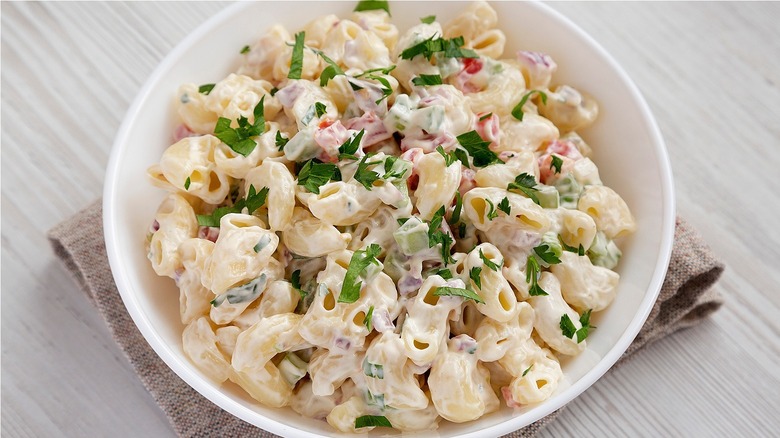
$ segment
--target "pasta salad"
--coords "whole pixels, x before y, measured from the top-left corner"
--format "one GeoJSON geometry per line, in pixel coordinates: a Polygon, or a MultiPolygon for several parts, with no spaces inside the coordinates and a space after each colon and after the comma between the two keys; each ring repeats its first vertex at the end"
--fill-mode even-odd
{"type": "Polygon", "coordinates": [[[634,219],[622,197],[601,182],[589,145],[576,133],[595,122],[598,104],[579,89],[553,81],[557,63],[547,54],[524,50],[504,58],[505,39],[494,10],[485,2],[474,2],[445,25],[430,15],[402,34],[392,23],[387,1],[360,1],[347,19],[329,15],[317,18],[293,35],[279,24],[270,28],[252,45],[240,49],[241,68],[214,84],[184,84],[177,92],[177,110],[181,121],[159,162],[148,169],[149,181],[168,192],[156,213],[146,239],[147,255],[156,274],[172,278],[179,289],[183,350],[195,366],[216,382],[234,382],[263,406],[291,408],[305,417],[323,419],[340,432],[363,432],[379,426],[408,431],[436,429],[442,420],[458,423],[475,420],[506,405],[513,408],[541,402],[552,396],[563,376],[559,360],[585,350],[592,313],[605,309],[615,297],[619,276],[614,270],[622,256],[616,242],[636,229],[634,219]]]}

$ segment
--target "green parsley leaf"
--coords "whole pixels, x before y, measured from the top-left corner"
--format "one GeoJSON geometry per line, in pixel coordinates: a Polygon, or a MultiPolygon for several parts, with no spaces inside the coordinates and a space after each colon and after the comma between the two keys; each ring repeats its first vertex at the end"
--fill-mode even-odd
{"type": "Polygon", "coordinates": [[[366,427],[393,427],[389,420],[384,416],[379,416],[366,415],[355,418],[355,429],[366,427]]]}
{"type": "Polygon", "coordinates": [[[436,19],[436,15],[428,15],[430,16],[422,17],[420,19],[421,23],[428,24],[432,24],[436,19]]]}
{"type": "Polygon", "coordinates": [[[469,163],[468,156],[467,152],[465,150],[457,148],[451,153],[455,155],[465,168],[469,168],[471,167],[469,163]]]}
{"type": "Polygon", "coordinates": [[[282,151],[287,143],[289,142],[289,139],[284,137],[281,135],[281,131],[277,131],[275,141],[275,143],[278,149],[278,151],[282,151]]]}
{"type": "Polygon", "coordinates": [[[409,220],[410,218],[406,217],[408,218],[399,218],[397,219],[397,223],[401,226],[409,220]]]}
{"type": "Polygon", "coordinates": [[[325,114],[326,114],[327,110],[326,105],[320,102],[315,102],[315,104],[314,104],[317,117],[320,118],[325,114]]]}
{"type": "Polygon", "coordinates": [[[433,56],[438,53],[443,53],[444,58],[478,58],[478,55],[473,50],[460,48],[464,45],[464,37],[458,37],[448,40],[434,35],[427,39],[411,46],[402,51],[401,56],[402,59],[412,59],[419,55],[423,55],[429,62],[433,56]]]}
{"type": "Polygon", "coordinates": [[[485,303],[485,301],[475,292],[471,290],[462,288],[440,286],[435,289],[434,294],[436,296],[457,296],[472,300],[478,303],[485,303]]]}
{"type": "Polygon", "coordinates": [[[552,250],[549,244],[543,243],[533,248],[534,251],[540,258],[542,260],[548,264],[557,264],[562,263],[560,259],[552,250]]]}
{"type": "Polygon", "coordinates": [[[440,145],[436,147],[436,151],[445,159],[445,163],[446,167],[448,167],[457,161],[457,157],[450,153],[445,152],[442,146],[440,145]]]}
{"type": "Polygon", "coordinates": [[[384,75],[387,75],[396,68],[396,65],[391,65],[391,66],[380,68],[376,68],[367,70],[359,74],[352,76],[355,78],[359,78],[363,76],[370,75],[371,73],[375,73],[380,72],[384,75]]]}
{"type": "Polygon", "coordinates": [[[214,130],[214,135],[236,152],[244,156],[249,155],[255,148],[257,143],[251,138],[262,134],[265,130],[264,109],[264,95],[253,110],[255,120],[253,124],[249,124],[248,119],[242,116],[237,120],[238,128],[232,128],[230,119],[219,117],[214,130]]]}
{"type": "Polygon", "coordinates": [[[422,74],[413,78],[412,81],[413,85],[418,86],[425,86],[442,85],[443,83],[441,75],[428,75],[422,74]]]}
{"type": "Polygon", "coordinates": [[[493,113],[491,112],[488,113],[484,115],[479,118],[479,121],[483,121],[491,117],[492,117],[493,113]]]}
{"type": "Polygon", "coordinates": [[[549,294],[541,288],[538,284],[538,279],[541,269],[536,258],[532,255],[530,255],[527,260],[526,269],[526,282],[530,284],[529,293],[530,296],[545,296],[549,294]]]}
{"type": "Polygon", "coordinates": [[[524,115],[522,107],[526,104],[530,97],[533,93],[537,93],[540,97],[543,103],[546,104],[547,99],[547,95],[543,92],[539,90],[531,90],[523,96],[518,104],[512,109],[511,113],[517,120],[522,121],[524,115]]]}
{"type": "Polygon", "coordinates": [[[367,79],[371,79],[379,82],[381,86],[379,87],[383,94],[383,96],[375,102],[377,105],[383,100],[392,95],[393,90],[388,80],[384,77],[371,74],[364,77],[367,79]]]}
{"type": "Polygon", "coordinates": [[[292,286],[301,296],[301,298],[305,298],[308,294],[308,292],[302,289],[300,281],[300,277],[301,271],[300,269],[293,271],[290,279],[292,286]]]}
{"type": "Polygon", "coordinates": [[[551,160],[550,169],[554,169],[554,173],[558,174],[561,172],[561,168],[563,163],[562,159],[559,156],[555,155],[551,155],[551,160]]]}
{"type": "Polygon", "coordinates": [[[570,246],[565,243],[560,235],[558,237],[559,242],[561,243],[562,249],[571,252],[578,254],[580,256],[584,256],[585,254],[585,250],[582,244],[579,244],[579,246],[575,248],[575,247],[570,246]]]}
{"type": "Polygon", "coordinates": [[[498,214],[493,203],[490,199],[485,198],[485,200],[489,205],[489,210],[487,214],[487,217],[489,221],[491,221],[496,218],[497,218],[498,214]]]}
{"type": "Polygon", "coordinates": [[[321,73],[320,78],[320,86],[324,87],[328,84],[329,80],[333,78],[338,75],[345,75],[345,73],[337,63],[330,58],[322,51],[318,49],[309,48],[311,51],[323,59],[328,65],[321,73]]]}
{"type": "Polygon", "coordinates": [[[403,168],[397,171],[393,172],[392,171],[396,163],[399,159],[399,157],[390,155],[385,158],[384,165],[384,172],[382,178],[387,180],[392,179],[401,179],[407,172],[408,168],[403,168]]]}
{"type": "Polygon", "coordinates": [[[498,264],[495,263],[489,258],[483,254],[482,249],[481,250],[480,248],[479,253],[480,258],[487,267],[493,271],[498,271],[501,265],[502,263],[503,265],[503,260],[498,264]]]}
{"type": "Polygon", "coordinates": [[[295,35],[295,42],[292,53],[289,73],[287,77],[290,79],[299,79],[301,78],[303,63],[303,52],[305,37],[305,32],[301,31],[295,35]]]}
{"type": "Polygon", "coordinates": [[[355,154],[359,148],[361,140],[364,134],[365,130],[361,129],[357,134],[351,137],[344,142],[338,149],[339,153],[339,159],[349,158],[350,159],[356,159],[355,154]]]}
{"type": "Polygon", "coordinates": [[[354,179],[362,184],[367,190],[371,190],[374,182],[375,182],[379,179],[379,175],[375,172],[368,169],[368,166],[378,164],[382,161],[374,161],[368,162],[367,159],[373,155],[367,154],[362,158],[358,164],[357,172],[355,172],[354,179]]]}
{"type": "Polygon", "coordinates": [[[390,15],[389,5],[388,1],[376,0],[360,0],[354,10],[356,12],[372,10],[385,10],[390,15]]]}
{"type": "Polygon", "coordinates": [[[363,323],[370,333],[373,329],[372,317],[373,315],[374,307],[375,306],[371,305],[364,319],[363,323]]]}
{"type": "Polygon", "coordinates": [[[199,86],[198,91],[202,94],[207,95],[212,91],[216,84],[212,83],[208,84],[206,84],[199,86]]]}
{"type": "Polygon", "coordinates": [[[270,91],[270,95],[273,97],[279,90],[277,87],[273,87],[270,91]]]}
{"type": "Polygon", "coordinates": [[[510,183],[507,187],[507,190],[518,190],[524,194],[528,197],[535,203],[540,206],[540,201],[535,193],[539,190],[535,188],[536,184],[535,178],[531,175],[527,173],[522,173],[516,177],[514,182],[510,183]]]}
{"type": "Polygon", "coordinates": [[[187,178],[185,181],[184,186],[185,190],[188,190],[191,184],[191,179],[192,178],[188,177],[187,178]]]}
{"type": "Polygon", "coordinates": [[[435,236],[441,225],[446,210],[444,206],[442,206],[435,212],[431,219],[429,223],[429,228],[428,232],[429,240],[429,247],[432,247],[438,243],[439,243],[435,236]]]}
{"type": "Polygon", "coordinates": [[[254,186],[250,185],[247,196],[247,198],[238,200],[233,206],[220,207],[216,209],[209,215],[196,215],[197,221],[200,226],[219,227],[221,218],[228,214],[242,212],[244,208],[247,208],[248,214],[252,214],[265,203],[269,190],[266,186],[256,193],[254,186]]]}
{"type": "Polygon", "coordinates": [[[584,312],[580,317],[580,322],[583,327],[576,331],[577,341],[579,343],[586,339],[589,333],[589,329],[597,328],[590,325],[590,317],[592,309],[588,309],[588,310],[584,312]]]}
{"type": "Polygon", "coordinates": [[[481,267],[472,267],[469,272],[469,277],[480,290],[481,290],[481,276],[480,276],[482,269],[481,267]]]}
{"type": "Polygon", "coordinates": [[[499,203],[497,207],[500,211],[502,211],[508,215],[512,214],[511,213],[511,207],[510,205],[507,197],[504,197],[499,203]]]}
{"type": "Polygon", "coordinates": [[[249,52],[250,51],[250,47],[249,45],[245,45],[240,51],[241,54],[245,54],[249,52]]]}
{"type": "Polygon", "coordinates": [[[530,372],[533,367],[533,364],[528,367],[528,368],[524,370],[521,376],[521,377],[525,377],[526,376],[528,372],[530,372]]]}
{"type": "Polygon", "coordinates": [[[568,314],[563,314],[560,320],[559,326],[560,326],[563,335],[568,338],[572,338],[575,334],[577,330],[575,325],[573,323],[568,314]]]}
{"type": "Polygon", "coordinates": [[[465,223],[461,222],[459,225],[458,230],[459,235],[461,238],[465,238],[466,236],[466,231],[467,227],[465,223]]]}
{"type": "Polygon", "coordinates": [[[462,198],[459,191],[456,191],[456,203],[450,218],[452,223],[456,224],[460,221],[460,217],[462,210],[463,205],[462,204],[462,198]]]}
{"type": "Polygon", "coordinates": [[[312,159],[305,163],[298,175],[298,184],[303,186],[312,193],[319,194],[319,188],[334,178],[338,169],[336,165],[332,163],[320,163],[316,162],[312,159]]]}
{"type": "Polygon", "coordinates": [[[434,274],[440,276],[444,279],[446,280],[454,278],[453,277],[453,275],[450,269],[440,269],[434,274]]]}
{"type": "Polygon", "coordinates": [[[497,154],[489,149],[490,142],[483,140],[476,131],[473,130],[456,137],[459,142],[473,158],[473,165],[476,167],[485,167],[491,164],[498,163],[502,163],[497,154]]]}
{"type": "Polygon", "coordinates": [[[359,250],[354,252],[351,258],[350,263],[344,278],[342,288],[337,302],[349,303],[353,303],[359,299],[362,282],[359,278],[360,275],[371,263],[378,265],[381,263],[375,258],[381,253],[381,248],[376,244],[371,244],[364,250],[359,250]]]}

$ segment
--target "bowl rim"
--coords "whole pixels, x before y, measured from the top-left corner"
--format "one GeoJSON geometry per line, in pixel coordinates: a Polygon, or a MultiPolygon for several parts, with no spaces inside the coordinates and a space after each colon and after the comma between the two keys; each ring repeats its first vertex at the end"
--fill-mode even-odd
{"type": "MultiPolygon", "coordinates": [[[[248,408],[212,387],[210,383],[192,371],[154,329],[147,315],[142,312],[134,291],[130,287],[130,276],[123,263],[120,249],[115,243],[120,230],[116,213],[118,182],[116,177],[120,164],[120,147],[126,143],[141,108],[147,100],[153,87],[196,41],[235,14],[251,6],[251,2],[238,2],[213,15],[182,39],[164,58],[147,79],[126,113],[113,143],[107,167],[103,193],[103,220],[105,245],[112,274],[124,305],[145,340],[172,371],[204,397],[229,413],[267,431],[284,436],[318,437],[327,435],[315,434],[297,429],[248,408]]],[[[638,103],[638,109],[648,130],[659,167],[662,193],[663,211],[660,248],[651,279],[638,311],[613,346],[591,370],[555,397],[539,404],[521,415],[478,431],[462,433],[453,436],[476,438],[488,434],[497,436],[513,432],[546,416],[573,400],[605,374],[625,352],[639,332],[653,307],[662,286],[671,256],[674,235],[676,210],[672,171],[667,150],[657,123],[647,103],[636,85],[613,57],[593,38],[571,20],[548,5],[533,1],[526,6],[535,8],[568,26],[575,34],[598,52],[625,84],[633,100],[638,103]]]]}

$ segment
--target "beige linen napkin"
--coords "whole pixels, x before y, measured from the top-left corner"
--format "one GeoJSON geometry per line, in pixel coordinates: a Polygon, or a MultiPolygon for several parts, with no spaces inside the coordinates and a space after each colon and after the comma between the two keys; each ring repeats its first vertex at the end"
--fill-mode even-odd
{"type": "MultiPolygon", "coordinates": [[[[229,436],[254,437],[271,437],[275,436],[235,417],[213,404],[186,384],[157,356],[138,330],[126,310],[115,285],[108,262],[103,238],[102,209],[99,201],[49,231],[49,238],[56,254],[63,262],[104,318],[115,339],[125,353],[144,385],[166,414],[176,433],[184,437],[229,436]]],[[[618,363],[622,363],[631,355],[646,345],[675,331],[698,323],[720,307],[723,301],[718,293],[710,288],[718,279],[724,268],[698,234],[683,219],[677,218],[675,238],[669,269],[657,302],[639,334],[618,363]]],[[[506,437],[531,437],[556,417],[556,412],[506,437]]]]}

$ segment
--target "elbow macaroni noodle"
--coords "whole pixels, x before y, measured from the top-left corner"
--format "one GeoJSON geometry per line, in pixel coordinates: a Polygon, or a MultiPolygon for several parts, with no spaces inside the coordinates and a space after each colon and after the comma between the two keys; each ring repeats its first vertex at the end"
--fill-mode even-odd
{"type": "Polygon", "coordinates": [[[365,416],[380,417],[400,431],[433,430],[443,421],[466,423],[498,410],[502,403],[512,408],[541,402],[554,395],[563,376],[559,359],[586,350],[590,314],[607,308],[617,293],[619,274],[612,270],[621,256],[617,244],[637,228],[631,211],[619,194],[603,185],[589,146],[576,132],[595,122],[599,105],[585,93],[555,81],[556,62],[547,54],[524,50],[504,59],[506,39],[494,9],[480,0],[446,23],[422,23],[400,33],[384,10],[356,11],[347,18],[327,15],[306,23],[303,51],[287,29],[276,24],[242,54],[240,69],[208,88],[187,83],[177,90],[180,125],[175,141],[147,171],[151,183],[167,191],[147,235],[147,255],[156,274],[173,278],[179,290],[183,349],[197,369],[218,384],[231,380],[264,406],[290,407],[304,416],[324,420],[341,432],[363,432],[375,426],[362,424],[365,416]],[[401,56],[411,47],[441,38],[464,50],[401,56]],[[476,135],[484,144],[466,144],[465,133],[476,135]],[[287,78],[300,59],[300,79],[287,78]],[[422,76],[437,77],[440,83],[420,84],[422,76]],[[336,76],[321,79],[327,69],[336,76]]]}

